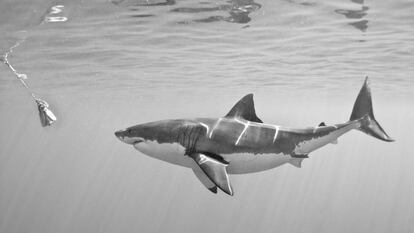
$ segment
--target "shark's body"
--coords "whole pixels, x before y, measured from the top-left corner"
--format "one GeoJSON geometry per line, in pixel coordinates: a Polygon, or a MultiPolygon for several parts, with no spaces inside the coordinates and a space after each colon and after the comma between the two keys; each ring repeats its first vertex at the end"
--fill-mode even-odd
{"type": "Polygon", "coordinates": [[[174,164],[191,168],[203,184],[215,193],[218,187],[229,194],[233,194],[227,174],[239,174],[257,172],[273,168],[288,163],[300,168],[303,159],[308,157],[309,153],[329,143],[335,143],[338,137],[353,129],[357,129],[383,140],[392,141],[375,120],[372,110],[371,98],[367,80],[366,80],[354,106],[353,112],[349,121],[345,123],[327,126],[323,122],[317,127],[313,127],[301,129],[293,129],[264,123],[256,116],[253,101],[253,96],[249,94],[240,100],[225,117],[213,119],[209,118],[204,118],[169,120],[160,121],[137,125],[115,133],[120,140],[132,145],[138,150],[152,157],[174,164]]]}
{"type": "MultiPolygon", "coordinates": [[[[157,128],[158,133],[165,130],[165,137],[145,135],[147,142],[134,144],[136,149],[152,157],[175,164],[192,168],[194,163],[193,158],[183,155],[195,152],[208,152],[220,156],[229,163],[226,171],[230,174],[237,174],[257,172],[276,167],[286,163],[291,163],[297,166],[312,151],[324,145],[335,141],[337,137],[358,126],[356,122],[331,126],[324,126],[302,129],[292,129],[235,118],[198,118],[194,119],[182,119],[153,122],[142,125],[140,127],[157,128]],[[177,135],[172,138],[168,135],[177,135]]],[[[151,135],[151,130],[145,130],[151,135]]]]}

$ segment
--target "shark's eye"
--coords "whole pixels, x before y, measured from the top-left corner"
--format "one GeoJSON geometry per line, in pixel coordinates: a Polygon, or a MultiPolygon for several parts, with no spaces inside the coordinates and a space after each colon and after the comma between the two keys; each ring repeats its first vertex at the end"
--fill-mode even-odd
{"type": "Polygon", "coordinates": [[[127,132],[129,134],[133,133],[132,132],[132,129],[128,129],[127,132]]]}

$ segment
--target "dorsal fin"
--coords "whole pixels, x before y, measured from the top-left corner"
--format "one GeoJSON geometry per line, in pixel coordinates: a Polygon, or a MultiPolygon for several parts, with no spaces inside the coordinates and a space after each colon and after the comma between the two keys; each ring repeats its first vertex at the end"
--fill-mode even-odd
{"type": "Polygon", "coordinates": [[[326,126],[325,122],[321,122],[318,126],[321,127],[322,126],[326,126]]]}
{"type": "Polygon", "coordinates": [[[255,111],[253,98],[253,94],[249,94],[245,96],[235,104],[228,114],[224,117],[239,117],[244,119],[247,120],[255,122],[263,123],[256,115],[255,111]]]}

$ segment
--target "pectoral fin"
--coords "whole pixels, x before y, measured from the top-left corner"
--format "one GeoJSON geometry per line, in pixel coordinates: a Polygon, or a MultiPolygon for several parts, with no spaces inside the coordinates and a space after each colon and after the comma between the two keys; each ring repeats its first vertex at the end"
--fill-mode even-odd
{"type": "Polygon", "coordinates": [[[217,193],[217,187],[207,176],[201,169],[197,164],[194,164],[193,169],[192,169],[194,173],[196,176],[204,186],[212,192],[215,193],[217,193]]]}
{"type": "Polygon", "coordinates": [[[230,184],[229,178],[226,170],[226,166],[229,165],[223,162],[225,161],[220,161],[205,154],[201,153],[195,153],[189,156],[198,164],[198,165],[207,177],[218,187],[226,193],[232,196],[233,194],[232,188],[230,184]]]}

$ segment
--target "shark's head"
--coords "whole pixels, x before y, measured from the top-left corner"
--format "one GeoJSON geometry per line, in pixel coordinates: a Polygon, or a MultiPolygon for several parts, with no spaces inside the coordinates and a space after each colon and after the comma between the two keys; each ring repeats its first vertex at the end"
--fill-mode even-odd
{"type": "Polygon", "coordinates": [[[138,143],[150,141],[156,141],[159,143],[171,143],[176,142],[177,136],[181,131],[180,130],[184,122],[180,120],[166,120],[164,121],[160,121],[147,123],[134,126],[121,130],[115,132],[116,137],[123,142],[128,144],[135,145],[138,143]]]}
{"type": "MultiPolygon", "coordinates": [[[[183,142],[183,125],[186,121],[178,120],[167,120],[165,121],[152,122],[134,126],[114,132],[116,137],[123,142],[131,145],[139,151],[147,155],[172,163],[181,165],[182,158],[184,158],[185,151],[185,147],[180,144],[180,137],[183,142]]],[[[186,142],[195,141],[187,139],[186,142]]]]}
{"type": "Polygon", "coordinates": [[[115,134],[116,137],[123,142],[129,144],[134,145],[138,143],[146,141],[144,130],[144,127],[141,125],[136,125],[138,126],[133,126],[125,129],[116,131],[115,134]]]}

